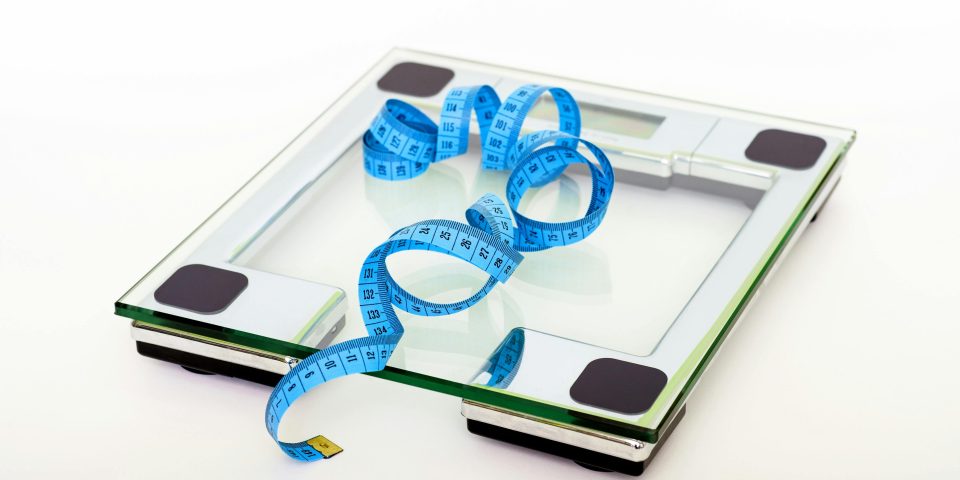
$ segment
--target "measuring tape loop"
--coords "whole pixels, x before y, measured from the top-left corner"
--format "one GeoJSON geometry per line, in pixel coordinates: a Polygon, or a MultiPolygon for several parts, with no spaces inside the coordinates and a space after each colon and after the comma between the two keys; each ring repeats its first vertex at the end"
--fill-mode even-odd
{"type": "Polygon", "coordinates": [[[479,302],[498,282],[503,283],[507,281],[521,261],[523,257],[496,236],[473,226],[447,220],[425,220],[399,230],[391,236],[388,242],[393,242],[394,251],[411,250],[425,250],[434,251],[459,258],[485,271],[491,278],[472,296],[462,301],[445,304],[433,303],[419,298],[400,287],[385,270],[384,274],[391,294],[391,301],[393,305],[412,314],[424,316],[434,316],[447,315],[461,311],[479,302]]]}
{"type": "MultiPolygon", "coordinates": [[[[298,363],[276,386],[266,407],[265,424],[274,441],[293,459],[312,462],[339,454],[343,449],[321,435],[296,444],[279,440],[278,424],[288,408],[302,394],[323,383],[348,374],[379,371],[385,367],[405,331],[394,308],[416,315],[439,316],[462,312],[483,299],[498,283],[506,283],[523,260],[522,253],[576,243],[594,232],[604,216],[614,186],[613,170],[605,154],[596,146],[579,138],[581,113],[573,98],[565,89],[528,84],[515,90],[503,104],[491,86],[452,88],[442,106],[440,127],[414,106],[395,99],[388,100],[363,136],[364,168],[370,176],[385,180],[407,180],[425,172],[429,164],[467,152],[471,116],[475,113],[483,146],[482,167],[490,169],[512,169],[506,188],[507,202],[492,194],[485,194],[465,211],[466,223],[442,219],[424,220],[397,230],[363,260],[358,281],[358,303],[369,336],[346,341],[320,350],[298,363]],[[454,303],[436,303],[421,299],[401,287],[390,274],[385,263],[388,256],[408,250],[425,250],[455,257],[473,265],[489,275],[489,279],[470,297],[454,303]],[[529,219],[518,212],[520,201],[529,188],[543,186],[558,178],[570,164],[585,163],[592,176],[592,197],[584,217],[575,221],[551,223],[529,219]],[[550,92],[558,111],[559,131],[542,131],[520,137],[523,121],[538,98],[550,92]],[[583,145],[596,161],[590,161],[576,149],[583,145]]],[[[523,330],[513,329],[490,358],[485,371],[491,375],[487,385],[504,388],[513,380],[522,356],[524,341],[523,330]]]]}
{"type": "Polygon", "coordinates": [[[491,86],[478,86],[454,88],[448,93],[442,106],[439,127],[416,107],[395,99],[388,100],[377,115],[363,139],[364,166],[369,175],[386,180],[404,180],[413,178],[425,172],[430,163],[460,155],[468,151],[470,118],[475,111],[483,148],[481,165],[486,169],[501,170],[514,168],[520,158],[515,149],[524,120],[539,98],[545,93],[550,93],[558,112],[559,131],[575,138],[579,136],[581,125],[580,110],[572,96],[562,88],[533,85],[525,85],[516,89],[503,104],[491,86]]]}
{"type": "Polygon", "coordinates": [[[495,195],[488,193],[482,196],[467,210],[466,215],[469,224],[486,232],[499,239],[508,246],[513,246],[515,239],[515,230],[511,216],[511,211],[507,205],[495,195]]]}
{"type": "Polygon", "coordinates": [[[539,97],[548,91],[553,98],[558,112],[559,130],[574,137],[579,137],[581,126],[580,110],[572,96],[563,88],[535,85],[524,85],[513,92],[498,110],[484,138],[482,164],[484,168],[498,170],[513,169],[518,159],[514,147],[520,135],[523,122],[539,97]]]}
{"type": "Polygon", "coordinates": [[[468,308],[478,302],[498,283],[506,282],[523,259],[522,255],[492,234],[471,225],[448,220],[425,220],[400,229],[367,256],[360,270],[358,292],[361,314],[369,336],[344,342],[318,351],[302,361],[277,384],[270,398],[265,417],[267,428],[273,438],[288,455],[298,460],[313,461],[334,456],[343,449],[321,435],[304,442],[292,443],[280,441],[278,437],[278,424],[290,404],[305,392],[321,384],[344,375],[382,370],[392,354],[404,331],[394,307],[414,314],[427,316],[448,315],[468,308]],[[425,301],[405,291],[392,279],[386,266],[386,258],[390,255],[409,250],[425,250],[437,252],[458,258],[474,265],[490,275],[490,280],[476,293],[463,301],[447,304],[441,304],[425,301]]]}
{"type": "Polygon", "coordinates": [[[570,245],[581,241],[594,232],[604,217],[614,185],[613,169],[603,151],[591,143],[559,132],[538,132],[524,137],[521,150],[522,158],[507,180],[506,195],[513,215],[516,219],[518,232],[516,248],[520,251],[536,251],[558,246],[570,245]],[[520,202],[524,194],[529,188],[543,186],[559,176],[570,164],[584,163],[590,171],[592,183],[591,199],[584,216],[578,220],[563,222],[545,222],[531,219],[518,212],[520,202]],[[597,163],[591,162],[578,151],[570,146],[570,142],[582,144],[596,158],[597,163]],[[564,144],[542,146],[561,139],[564,144]]]}
{"type": "Polygon", "coordinates": [[[432,120],[415,107],[399,100],[391,99],[381,109],[363,138],[364,166],[368,173],[375,177],[391,180],[400,180],[413,178],[425,172],[429,163],[435,161],[438,127],[432,120]]]}
{"type": "Polygon", "coordinates": [[[439,161],[466,153],[468,146],[471,111],[475,111],[481,138],[481,143],[485,141],[489,127],[501,105],[500,99],[492,88],[486,85],[473,87],[455,88],[448,93],[441,110],[439,141],[437,148],[437,160],[439,161]]]}

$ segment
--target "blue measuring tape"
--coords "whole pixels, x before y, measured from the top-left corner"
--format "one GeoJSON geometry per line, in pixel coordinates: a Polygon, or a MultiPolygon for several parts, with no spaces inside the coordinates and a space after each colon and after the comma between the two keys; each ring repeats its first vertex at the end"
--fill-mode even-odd
{"type": "MultiPolygon", "coordinates": [[[[288,408],[300,396],[320,384],[350,374],[383,370],[405,331],[394,308],[416,315],[427,316],[449,315],[466,309],[483,299],[497,283],[505,283],[523,261],[522,253],[578,243],[594,232],[603,218],[614,187],[614,172],[603,150],[579,137],[581,125],[579,107],[565,89],[528,84],[517,89],[502,103],[494,90],[487,85],[452,89],[444,100],[439,126],[417,108],[395,98],[387,101],[363,136],[364,168],[369,175],[384,180],[408,180],[425,172],[429,165],[467,152],[471,117],[475,112],[483,147],[482,166],[487,169],[512,170],[506,185],[506,203],[494,194],[485,194],[465,211],[466,223],[440,219],[421,221],[398,230],[366,257],[360,271],[357,301],[369,336],[350,340],[323,349],[305,358],[280,380],[270,396],[264,417],[269,434],[290,457],[306,462],[333,457],[343,449],[321,435],[296,444],[278,439],[279,422],[288,408]],[[386,268],[386,257],[407,250],[429,250],[456,257],[484,271],[490,278],[472,296],[452,304],[424,301],[400,287],[386,268]],[[541,222],[518,213],[520,200],[529,189],[543,186],[558,178],[570,164],[586,164],[592,177],[592,198],[582,219],[564,222],[541,222]],[[524,119],[539,97],[547,92],[553,97],[558,113],[559,131],[541,131],[520,136],[524,119]],[[582,145],[593,156],[593,162],[577,150],[582,145]]],[[[492,375],[486,385],[503,388],[513,380],[522,355],[524,339],[522,330],[513,330],[492,355],[486,371],[492,375]]]]}
{"type": "Polygon", "coordinates": [[[507,388],[513,380],[517,372],[523,353],[525,341],[524,331],[519,328],[515,328],[509,333],[501,344],[495,351],[488,360],[486,372],[490,374],[490,379],[486,382],[486,386],[501,388],[507,388]]]}

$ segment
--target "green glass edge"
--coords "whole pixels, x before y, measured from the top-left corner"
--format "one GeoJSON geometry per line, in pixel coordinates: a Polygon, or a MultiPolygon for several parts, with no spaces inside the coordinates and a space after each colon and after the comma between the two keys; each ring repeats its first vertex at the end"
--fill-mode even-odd
{"type": "Polygon", "coordinates": [[[296,335],[291,342],[298,343],[302,341],[309,331],[313,329],[319,319],[327,314],[329,309],[334,305],[343,299],[345,295],[343,291],[338,289],[333,296],[331,296],[324,305],[322,305],[312,317],[296,335]]]}
{"type": "MultiPolygon", "coordinates": [[[[617,420],[579,413],[575,416],[567,408],[553,405],[476,385],[467,385],[388,366],[384,371],[365,373],[372,376],[500,407],[558,422],[635,438],[645,441],[656,437],[656,432],[646,428],[627,425],[617,420]]],[[[232,344],[258,349],[302,359],[317,351],[313,348],[232,329],[212,327],[161,312],[157,312],[117,301],[115,305],[115,313],[120,316],[170,329],[182,331],[232,344]]]]}

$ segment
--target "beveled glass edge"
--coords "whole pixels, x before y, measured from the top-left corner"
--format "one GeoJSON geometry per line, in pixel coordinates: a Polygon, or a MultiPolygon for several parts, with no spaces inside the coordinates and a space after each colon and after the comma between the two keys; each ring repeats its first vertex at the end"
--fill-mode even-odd
{"type": "MultiPolygon", "coordinates": [[[[505,391],[474,385],[460,383],[388,366],[382,371],[365,373],[367,375],[479,402],[489,404],[555,421],[625,436],[635,437],[642,441],[654,442],[658,434],[655,430],[601,417],[584,414],[572,415],[567,408],[515,395],[505,391]]],[[[116,315],[153,325],[197,335],[225,345],[236,345],[286,355],[301,360],[318,350],[310,347],[236,330],[218,327],[169,314],[153,311],[118,301],[114,304],[116,315]]]]}

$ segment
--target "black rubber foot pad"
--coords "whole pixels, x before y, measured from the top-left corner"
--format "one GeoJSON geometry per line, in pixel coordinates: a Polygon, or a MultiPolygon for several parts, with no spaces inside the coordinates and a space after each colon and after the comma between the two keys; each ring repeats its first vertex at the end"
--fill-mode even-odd
{"type": "Polygon", "coordinates": [[[202,370],[182,365],[180,367],[187,371],[195,374],[204,375],[215,375],[215,373],[209,372],[202,370]]]}
{"type": "Polygon", "coordinates": [[[608,469],[599,467],[579,461],[574,460],[574,463],[588,470],[599,472],[613,473],[613,470],[608,469]]]}
{"type": "Polygon", "coordinates": [[[745,156],[751,160],[762,163],[800,170],[810,168],[815,164],[826,147],[826,141],[819,137],[776,129],[770,129],[759,132],[745,151],[745,156]]]}
{"type": "Polygon", "coordinates": [[[649,409],[667,383],[667,377],[665,373],[655,368],[611,358],[601,358],[592,361],[586,366],[569,391],[571,398],[579,403],[625,414],[641,414],[649,409]]]}
{"type": "Polygon", "coordinates": [[[445,87],[454,76],[454,72],[450,69],[411,62],[404,62],[393,66],[378,82],[378,86],[381,90],[420,97],[429,97],[437,94],[445,87]]]}
{"type": "Polygon", "coordinates": [[[223,311],[246,289],[249,283],[247,277],[240,273],[199,264],[192,264],[181,267],[170,276],[154,293],[155,300],[160,303],[207,315],[215,314],[223,311]]]}

